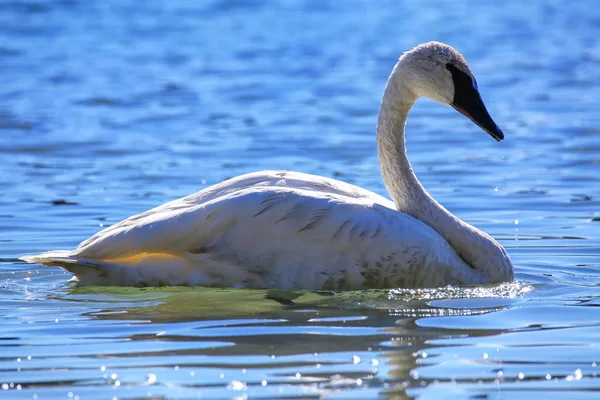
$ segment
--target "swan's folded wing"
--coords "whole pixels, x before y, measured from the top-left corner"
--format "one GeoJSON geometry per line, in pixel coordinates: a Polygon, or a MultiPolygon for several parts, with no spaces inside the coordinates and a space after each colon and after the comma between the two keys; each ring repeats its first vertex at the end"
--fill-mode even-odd
{"type": "Polygon", "coordinates": [[[330,194],[322,194],[284,187],[266,187],[241,190],[218,197],[202,204],[190,204],[182,200],[172,202],[158,208],[130,218],[97,233],[82,243],[72,254],[92,260],[114,261],[147,253],[156,253],[179,255],[219,243],[249,251],[255,246],[256,251],[266,251],[270,248],[308,241],[327,240],[330,247],[337,241],[347,246],[352,242],[346,235],[375,235],[385,223],[381,213],[387,214],[391,210],[366,200],[351,199],[330,194]],[[373,206],[379,211],[374,211],[373,206]]]}
{"type": "Polygon", "coordinates": [[[72,254],[95,260],[115,260],[129,257],[144,253],[156,253],[175,254],[187,251],[203,241],[211,235],[218,235],[235,221],[236,213],[225,210],[227,201],[222,201],[218,199],[207,203],[197,205],[174,202],[169,203],[172,207],[162,207],[130,218],[99,232],[80,244],[72,254]]]}

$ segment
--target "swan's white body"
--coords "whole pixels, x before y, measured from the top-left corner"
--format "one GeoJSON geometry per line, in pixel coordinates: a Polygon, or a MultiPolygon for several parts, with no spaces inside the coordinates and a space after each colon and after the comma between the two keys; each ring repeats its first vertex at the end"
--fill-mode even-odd
{"type": "MultiPolygon", "coordinates": [[[[243,175],[129,218],[97,233],[71,251],[53,251],[22,259],[49,265],[59,265],[75,273],[81,285],[129,285],[136,286],[191,285],[230,287],[319,289],[338,290],[391,287],[433,287],[451,284],[480,284],[512,280],[512,265],[502,246],[482,232],[456,218],[431,198],[417,180],[406,157],[404,142],[404,125],[408,111],[419,95],[419,86],[410,88],[404,83],[411,71],[408,52],[398,63],[388,82],[379,118],[377,142],[384,180],[394,202],[364,189],[339,181],[318,176],[286,171],[266,171],[243,175]]],[[[447,45],[427,44],[440,47],[429,51],[446,51],[447,45]]],[[[444,96],[443,92],[425,95],[435,98],[444,96]]],[[[448,57],[460,57],[452,53],[448,57]]]]}

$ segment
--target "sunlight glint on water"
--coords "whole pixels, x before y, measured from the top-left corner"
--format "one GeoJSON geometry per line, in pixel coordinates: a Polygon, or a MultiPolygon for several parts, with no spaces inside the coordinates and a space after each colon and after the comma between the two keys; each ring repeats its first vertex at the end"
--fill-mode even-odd
{"type": "Polygon", "coordinates": [[[600,388],[600,307],[599,105],[600,51],[596,2],[489,2],[377,1],[317,2],[290,0],[274,3],[225,0],[201,2],[67,1],[31,0],[4,3],[0,9],[0,230],[0,399],[187,398],[320,398],[477,398],[512,399],[549,398],[595,399],[600,388]],[[453,213],[491,234],[506,247],[516,267],[516,283],[477,288],[402,289],[341,293],[188,288],[75,288],[66,271],[21,263],[17,257],[50,249],[71,248],[93,233],[128,216],[242,173],[265,169],[292,169],[336,178],[385,194],[375,154],[375,122],[385,81],[399,54],[415,45],[430,40],[442,40],[462,51],[472,67],[489,110],[507,136],[499,145],[456,112],[428,101],[418,102],[407,124],[408,151],[417,175],[433,196],[453,213]]]}

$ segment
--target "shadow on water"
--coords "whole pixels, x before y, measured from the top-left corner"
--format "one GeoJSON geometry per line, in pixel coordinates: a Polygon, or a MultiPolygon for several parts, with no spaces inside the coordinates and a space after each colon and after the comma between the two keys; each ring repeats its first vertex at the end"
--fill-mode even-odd
{"type": "MultiPolygon", "coordinates": [[[[428,306],[431,302],[437,300],[462,299],[466,301],[464,309],[479,313],[481,309],[477,302],[483,299],[513,299],[531,290],[532,286],[517,282],[485,287],[449,287],[437,289],[389,289],[341,292],[313,291],[262,290],[246,289],[178,287],[148,288],[86,286],[88,287],[74,287],[58,298],[63,301],[100,302],[139,302],[141,307],[129,307],[123,314],[112,314],[110,307],[106,312],[110,315],[119,315],[126,319],[142,319],[154,322],[176,322],[218,319],[225,318],[246,318],[250,315],[273,314],[281,313],[289,318],[289,314],[304,310],[318,310],[320,314],[332,314],[341,318],[340,312],[347,312],[349,316],[361,312],[388,312],[396,316],[413,317],[449,315],[448,309],[428,306]]],[[[101,318],[105,310],[89,315],[101,318]]]]}
{"type": "MultiPolygon", "coordinates": [[[[412,398],[409,392],[440,379],[419,377],[418,370],[426,359],[433,340],[501,335],[504,329],[463,330],[421,326],[420,321],[435,317],[486,315],[501,311],[519,302],[533,288],[520,282],[484,288],[452,288],[417,290],[373,290],[357,292],[319,292],[192,288],[174,287],[149,289],[105,287],[66,288],[58,294],[48,295],[45,301],[73,305],[70,317],[57,327],[63,336],[54,343],[69,346],[71,350],[46,349],[48,358],[78,357],[81,369],[90,364],[120,376],[127,370],[160,371],[151,373],[174,382],[183,397],[194,389],[211,390],[224,383],[219,376],[211,377],[210,369],[222,371],[233,390],[241,384],[248,394],[269,395],[268,387],[287,387],[286,393],[301,393],[317,398],[322,395],[341,393],[350,388],[397,398],[412,398]],[[179,373],[177,380],[170,376],[179,373]]],[[[144,383],[130,376],[129,383],[136,393],[145,393],[144,383]]],[[[105,383],[114,385],[117,380],[109,372],[102,374],[105,383]]],[[[79,382],[94,374],[88,371],[79,378],[79,382]]],[[[123,385],[128,378],[120,378],[123,385]]],[[[31,342],[27,337],[19,340],[31,342]]]]}

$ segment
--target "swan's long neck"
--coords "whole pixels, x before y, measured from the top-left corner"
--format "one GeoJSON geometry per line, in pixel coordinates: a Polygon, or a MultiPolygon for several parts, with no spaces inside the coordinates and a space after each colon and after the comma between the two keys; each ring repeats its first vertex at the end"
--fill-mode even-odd
{"type": "MultiPolygon", "coordinates": [[[[406,153],[405,133],[405,124],[409,111],[418,97],[404,84],[402,69],[398,64],[389,79],[383,98],[377,126],[377,147],[384,183],[398,210],[410,215],[432,227],[450,244],[462,259],[475,269],[493,269],[489,273],[495,275],[494,270],[511,270],[510,261],[503,248],[491,237],[454,216],[431,197],[416,177],[406,153]]],[[[496,271],[502,275],[504,272],[496,271]]]]}
{"type": "Polygon", "coordinates": [[[383,98],[377,126],[377,149],[384,182],[398,210],[408,214],[430,225],[446,238],[446,226],[451,226],[456,224],[457,219],[433,199],[417,179],[406,153],[405,126],[409,110],[411,109],[417,98],[403,83],[401,70],[397,67],[393,72],[386,87],[383,98]]]}
{"type": "Polygon", "coordinates": [[[416,177],[406,153],[406,145],[404,133],[407,116],[417,98],[399,79],[397,70],[394,70],[386,87],[378,120],[377,131],[377,149],[384,183],[398,210],[406,213],[429,224],[424,218],[433,212],[437,213],[443,209],[431,197],[416,177]]]}

